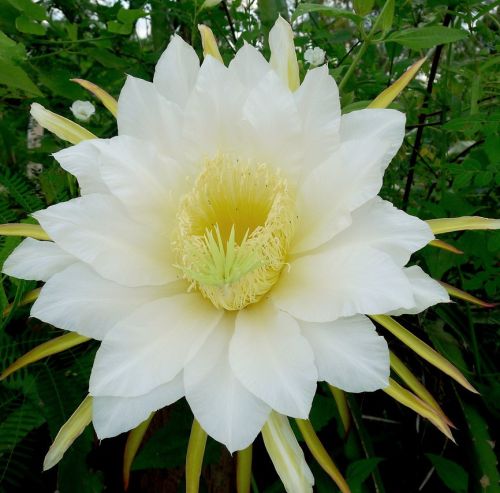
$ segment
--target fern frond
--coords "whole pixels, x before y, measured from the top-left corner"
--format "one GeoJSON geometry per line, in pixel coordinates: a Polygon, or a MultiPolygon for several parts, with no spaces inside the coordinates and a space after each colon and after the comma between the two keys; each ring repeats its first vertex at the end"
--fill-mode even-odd
{"type": "Polygon", "coordinates": [[[10,195],[21,207],[24,212],[28,214],[37,210],[44,208],[45,205],[35,191],[32,184],[23,176],[20,174],[12,174],[7,171],[0,174],[0,184],[3,185],[10,195]]]}

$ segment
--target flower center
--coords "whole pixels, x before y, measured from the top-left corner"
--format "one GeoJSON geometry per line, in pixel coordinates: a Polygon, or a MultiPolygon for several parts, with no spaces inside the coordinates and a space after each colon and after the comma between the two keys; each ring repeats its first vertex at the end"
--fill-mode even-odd
{"type": "Polygon", "coordinates": [[[275,170],[264,164],[256,165],[243,163],[224,155],[207,161],[192,190],[181,198],[172,244],[177,260],[176,266],[182,271],[183,277],[191,282],[191,289],[197,289],[218,308],[237,310],[257,301],[268,292],[277,280],[284,265],[286,256],[294,231],[296,222],[294,197],[286,180],[275,170]]]}

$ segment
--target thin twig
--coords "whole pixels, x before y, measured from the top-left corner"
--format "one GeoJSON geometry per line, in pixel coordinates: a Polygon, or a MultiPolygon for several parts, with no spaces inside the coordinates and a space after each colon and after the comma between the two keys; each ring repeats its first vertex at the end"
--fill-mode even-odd
{"type": "Polygon", "coordinates": [[[336,66],[340,66],[346,58],[348,58],[352,52],[361,42],[361,40],[357,40],[353,45],[347,52],[339,61],[336,66]]]}
{"type": "MultiPolygon", "coordinates": [[[[435,467],[433,466],[432,466],[427,474],[424,478],[418,489],[419,492],[422,491],[432,476],[435,471],[435,467]]],[[[441,451],[440,456],[442,456],[446,448],[448,442],[446,439],[445,441],[441,451]]]]}
{"type": "MultiPolygon", "coordinates": [[[[427,117],[425,111],[427,108],[430,100],[442,50],[444,45],[439,45],[436,49],[433,58],[427,86],[422,106],[422,110],[418,118],[418,126],[412,153],[409,162],[409,169],[402,202],[402,209],[406,211],[409,203],[409,198],[414,179],[415,168],[421,145],[425,121],[427,117]]],[[[443,26],[446,27],[450,24],[453,18],[452,14],[448,11],[445,16],[443,22],[443,26]]]]}
{"type": "Polygon", "coordinates": [[[442,125],[443,122],[441,121],[435,121],[437,122],[423,123],[419,123],[414,125],[410,125],[406,126],[406,129],[409,130],[417,129],[422,127],[437,126],[442,125]]]}
{"type": "Polygon", "coordinates": [[[347,71],[340,82],[338,86],[340,92],[341,92],[354,72],[355,69],[358,64],[366,51],[370,45],[373,38],[377,31],[378,31],[379,25],[386,11],[390,6],[390,1],[386,0],[379,14],[375,20],[367,36],[364,35],[364,31],[361,24],[359,27],[361,34],[363,38],[363,41],[358,52],[349,66],[347,71]]]}
{"type": "Polygon", "coordinates": [[[237,38],[232,18],[226,2],[225,0],[221,2],[227,18],[229,25],[233,41],[236,49],[237,39],[237,38]]]}
{"type": "Polygon", "coordinates": [[[481,144],[484,143],[484,139],[480,139],[464,149],[451,160],[451,162],[456,162],[463,157],[469,153],[472,149],[481,144]]]}

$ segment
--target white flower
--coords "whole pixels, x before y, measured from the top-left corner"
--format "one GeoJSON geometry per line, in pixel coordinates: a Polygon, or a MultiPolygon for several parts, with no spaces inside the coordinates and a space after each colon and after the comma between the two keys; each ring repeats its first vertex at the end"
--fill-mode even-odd
{"type": "Polygon", "coordinates": [[[82,101],[78,100],[74,101],[70,108],[74,116],[79,120],[84,121],[88,121],[95,112],[95,107],[91,102],[87,101],[82,101]]]}
{"type": "Polygon", "coordinates": [[[318,380],[351,392],[371,391],[388,386],[389,351],[366,314],[417,312],[449,298],[443,288],[417,267],[405,268],[411,254],[434,238],[426,223],[399,210],[377,196],[385,169],[403,142],[405,116],[396,110],[366,109],[341,115],[337,86],[325,66],[310,70],[300,85],[294,50],[289,45],[289,27],[281,18],[271,34],[272,66],[249,44],[240,49],[228,67],[209,55],[201,65],[194,50],[176,35],[159,60],[152,83],[129,76],[119,98],[117,138],[87,140],[54,154],[62,167],[77,177],[83,196],[33,214],[53,241],[25,240],[6,261],[3,271],[15,277],[47,281],[30,313],[44,322],[102,341],[93,366],[89,389],[93,399],[93,422],[99,439],[116,435],[140,424],[152,412],[185,396],[202,428],[233,451],[245,448],[254,440],[273,410],[287,416],[307,418],[318,380]]]}
{"type": "Polygon", "coordinates": [[[313,67],[318,66],[323,64],[325,60],[325,51],[317,46],[313,48],[309,48],[305,51],[304,55],[304,59],[313,67]]]}

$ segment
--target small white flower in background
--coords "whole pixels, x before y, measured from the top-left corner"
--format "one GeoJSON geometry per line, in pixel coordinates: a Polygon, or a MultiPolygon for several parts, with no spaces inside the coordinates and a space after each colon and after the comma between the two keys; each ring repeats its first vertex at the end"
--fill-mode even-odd
{"type": "Polygon", "coordinates": [[[74,101],[70,108],[74,116],[79,120],[84,121],[88,121],[95,112],[95,107],[91,102],[87,101],[82,101],[78,100],[74,101]]]}
{"type": "Polygon", "coordinates": [[[325,60],[325,51],[317,46],[313,48],[309,48],[305,51],[304,55],[304,59],[312,66],[318,66],[323,64],[325,60]]]}

